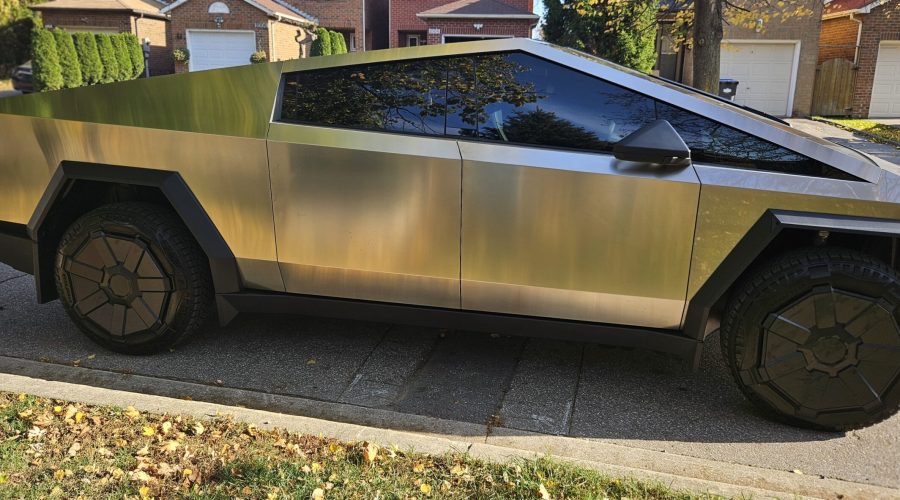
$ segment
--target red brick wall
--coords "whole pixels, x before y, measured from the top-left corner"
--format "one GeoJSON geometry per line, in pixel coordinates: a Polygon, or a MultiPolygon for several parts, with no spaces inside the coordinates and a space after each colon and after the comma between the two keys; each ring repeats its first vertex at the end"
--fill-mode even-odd
{"type": "Polygon", "coordinates": [[[168,21],[162,19],[133,17],[132,22],[134,26],[133,32],[143,44],[144,39],[150,39],[150,72],[151,76],[174,73],[174,62],[172,58],[171,48],[168,44],[168,21]]]}
{"type": "Polygon", "coordinates": [[[467,19],[430,19],[428,27],[440,29],[441,34],[427,34],[427,41],[429,45],[442,43],[442,37],[446,35],[464,35],[487,36],[495,35],[521,37],[530,37],[530,31],[531,21],[527,20],[467,19]],[[483,24],[483,28],[479,31],[474,28],[473,24],[483,24]]]}
{"type": "MultiPolygon", "coordinates": [[[[242,0],[220,0],[229,7],[230,14],[208,14],[209,5],[215,0],[191,0],[170,11],[170,30],[171,48],[187,49],[187,38],[186,31],[190,29],[225,30],[239,30],[254,31],[256,35],[257,50],[263,50],[272,58],[269,48],[269,19],[265,13],[242,0]],[[215,22],[215,17],[220,17],[224,20],[219,28],[215,22]],[[266,28],[256,28],[257,24],[266,28]]],[[[188,63],[175,63],[177,73],[188,71],[188,63]]]]}
{"type": "Polygon", "coordinates": [[[852,61],[854,58],[858,32],[860,24],[852,20],[848,16],[844,17],[822,20],[821,31],[819,41],[819,50],[818,63],[837,58],[844,58],[852,61]]]}
{"type": "MultiPolygon", "coordinates": [[[[390,0],[390,47],[400,47],[400,31],[425,31],[428,26],[425,21],[417,17],[416,14],[451,2],[453,0],[390,0]]],[[[503,2],[529,12],[532,12],[533,0],[502,0],[503,2]]],[[[516,24],[510,27],[518,33],[522,32],[519,25],[529,23],[528,21],[518,20],[509,20],[502,23],[512,22],[516,24]]],[[[530,32],[526,27],[524,35],[512,33],[490,33],[498,34],[530,37],[530,32]]],[[[484,23],[486,27],[488,22],[474,19],[463,20],[470,25],[477,22],[484,23]]],[[[438,23],[445,24],[448,20],[432,19],[430,23],[434,24],[438,23]]],[[[429,35],[429,43],[433,43],[431,40],[435,35],[429,35]]],[[[439,44],[440,34],[437,38],[439,44]]]]}
{"type": "Polygon", "coordinates": [[[44,10],[41,13],[44,25],[49,26],[82,30],[87,30],[91,28],[105,28],[114,29],[118,32],[131,32],[132,26],[131,16],[130,12],[114,11],[44,10]]]}
{"type": "MultiPolygon", "coordinates": [[[[364,15],[363,0],[285,0],[286,2],[307,13],[318,18],[320,26],[343,32],[353,32],[355,45],[358,50],[363,50],[364,45],[363,41],[364,37],[363,21],[364,15]]],[[[350,44],[348,39],[348,49],[350,44]]]]}
{"type": "Polygon", "coordinates": [[[854,92],[852,113],[854,117],[868,117],[869,109],[879,46],[881,41],[900,40],[900,0],[894,0],[874,9],[871,13],[861,16],[863,23],[863,30],[859,50],[858,68],[854,92]]]}

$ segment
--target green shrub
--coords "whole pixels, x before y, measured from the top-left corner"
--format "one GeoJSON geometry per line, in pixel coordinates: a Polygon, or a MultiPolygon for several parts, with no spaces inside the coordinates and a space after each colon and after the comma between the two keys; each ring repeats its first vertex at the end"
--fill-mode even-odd
{"type": "Polygon", "coordinates": [[[64,82],[54,35],[48,30],[41,28],[36,28],[32,37],[32,67],[35,90],[42,91],[57,90],[64,87],[64,82]]]}
{"type": "Polygon", "coordinates": [[[109,83],[117,81],[119,73],[119,68],[115,52],[110,35],[101,33],[95,35],[99,56],[103,70],[101,83],[109,83]]]}
{"type": "Polygon", "coordinates": [[[133,79],[133,66],[127,44],[123,34],[111,35],[111,41],[115,52],[115,56],[118,64],[118,76],[117,81],[125,81],[133,79]]]}
{"type": "Polygon", "coordinates": [[[31,57],[32,43],[32,36],[34,29],[42,26],[39,14],[27,7],[37,1],[33,0],[0,0],[0,78],[8,78],[12,70],[19,65],[25,62],[31,57]]]}
{"type": "Polygon", "coordinates": [[[341,54],[346,53],[346,46],[344,37],[340,32],[330,31],[329,33],[331,40],[332,54],[341,54]]]}
{"type": "Polygon", "coordinates": [[[177,48],[173,50],[173,59],[177,62],[185,63],[189,61],[190,57],[189,49],[185,49],[177,48]]]}
{"type": "Polygon", "coordinates": [[[327,29],[320,27],[316,29],[316,38],[313,42],[311,48],[311,56],[322,56],[331,55],[333,52],[330,33],[327,29]]]}
{"type": "Polygon", "coordinates": [[[74,45],[81,69],[83,79],[85,84],[90,85],[98,84],[102,81],[103,73],[103,69],[95,38],[92,33],[78,32],[73,34],[74,45]]]}
{"type": "Polygon", "coordinates": [[[73,39],[72,34],[62,30],[57,29],[52,31],[56,41],[57,52],[59,57],[61,71],[65,88],[76,88],[84,85],[83,75],[73,39]]]}
{"type": "Polygon", "coordinates": [[[250,62],[254,64],[264,63],[268,61],[267,55],[265,51],[257,51],[250,55],[250,62]]]}
{"type": "Polygon", "coordinates": [[[125,33],[122,36],[125,41],[130,57],[132,65],[132,78],[140,78],[144,73],[145,65],[143,49],[137,36],[131,33],[125,33]]]}

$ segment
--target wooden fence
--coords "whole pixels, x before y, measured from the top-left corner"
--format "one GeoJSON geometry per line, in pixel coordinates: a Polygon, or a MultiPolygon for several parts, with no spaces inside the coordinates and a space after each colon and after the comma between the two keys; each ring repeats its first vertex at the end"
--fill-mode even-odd
{"type": "Polygon", "coordinates": [[[852,107],[852,100],[857,70],[854,66],[853,62],[843,58],[829,59],[818,66],[816,73],[812,105],[812,114],[820,116],[836,116],[849,115],[852,107]]]}

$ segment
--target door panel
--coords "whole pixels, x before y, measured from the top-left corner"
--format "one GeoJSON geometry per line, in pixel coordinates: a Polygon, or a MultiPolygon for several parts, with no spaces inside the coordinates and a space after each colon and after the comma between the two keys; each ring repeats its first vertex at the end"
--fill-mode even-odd
{"type": "Polygon", "coordinates": [[[456,142],[452,140],[288,124],[272,123],[268,145],[272,182],[278,256],[287,292],[455,308],[459,308],[461,160],[456,142]]]}
{"type": "Polygon", "coordinates": [[[662,328],[679,328],[686,296],[694,228],[700,188],[694,169],[650,168],[633,163],[619,162],[609,155],[569,152],[513,146],[460,142],[463,164],[462,261],[462,308],[468,309],[662,328]]]}

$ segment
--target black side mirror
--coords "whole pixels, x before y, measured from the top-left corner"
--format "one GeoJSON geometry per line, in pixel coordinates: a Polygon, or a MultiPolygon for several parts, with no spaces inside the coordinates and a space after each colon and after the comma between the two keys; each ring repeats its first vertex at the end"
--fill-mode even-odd
{"type": "Polygon", "coordinates": [[[687,165],[690,160],[690,150],[681,137],[668,121],[661,119],[646,125],[630,134],[615,144],[613,148],[613,154],[618,160],[666,165],[687,165]]]}

